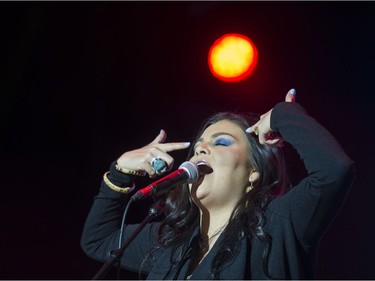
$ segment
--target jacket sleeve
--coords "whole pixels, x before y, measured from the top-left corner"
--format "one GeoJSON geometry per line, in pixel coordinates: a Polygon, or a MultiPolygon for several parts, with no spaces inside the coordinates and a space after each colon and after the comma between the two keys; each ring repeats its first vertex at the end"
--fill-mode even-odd
{"type": "MultiPolygon", "coordinates": [[[[109,259],[112,250],[119,248],[119,242],[121,222],[125,205],[128,203],[128,196],[112,190],[102,181],[99,193],[95,198],[85,223],[81,239],[81,246],[86,255],[98,261],[105,262],[109,259]]],[[[156,236],[155,229],[152,224],[148,224],[140,232],[129,246],[125,249],[124,254],[121,259],[121,263],[122,267],[135,271],[142,269],[143,273],[149,270],[147,262],[144,261],[153,245],[156,236]]],[[[117,171],[114,167],[116,163],[112,163],[108,177],[111,182],[119,187],[131,186],[133,182],[133,177],[129,176],[117,171]]],[[[137,225],[129,225],[125,227],[122,239],[122,244],[130,236],[137,227],[137,225]]]]}
{"type": "Polygon", "coordinates": [[[299,155],[303,162],[307,171],[307,176],[279,200],[275,200],[275,209],[278,209],[288,216],[293,226],[294,231],[304,248],[312,246],[321,236],[338,212],[342,205],[355,178],[355,171],[353,163],[333,136],[313,118],[307,114],[305,110],[297,103],[291,103],[283,102],[276,105],[273,110],[271,116],[271,128],[280,133],[286,142],[292,145],[299,155]]]}

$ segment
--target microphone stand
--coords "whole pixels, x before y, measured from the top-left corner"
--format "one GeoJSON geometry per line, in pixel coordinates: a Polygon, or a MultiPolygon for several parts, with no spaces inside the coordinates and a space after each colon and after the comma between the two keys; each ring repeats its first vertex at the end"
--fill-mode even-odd
{"type": "Polygon", "coordinates": [[[110,256],[108,260],[95,275],[92,279],[93,280],[99,280],[103,278],[111,269],[112,267],[115,263],[119,263],[124,251],[133,240],[149,221],[154,218],[158,216],[164,209],[164,205],[159,202],[158,202],[151,206],[148,212],[148,217],[147,215],[144,219],[138,226],[134,231],[131,236],[127,239],[121,247],[122,248],[115,249],[111,251],[110,256]]]}

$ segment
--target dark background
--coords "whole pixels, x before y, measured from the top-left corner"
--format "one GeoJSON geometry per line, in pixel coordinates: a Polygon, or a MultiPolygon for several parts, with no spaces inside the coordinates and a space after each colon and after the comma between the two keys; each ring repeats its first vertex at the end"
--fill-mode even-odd
{"type": "MultiPolygon", "coordinates": [[[[95,2],[4,2],[0,3],[0,70],[1,194],[0,279],[90,279],[102,265],[86,257],[80,248],[79,241],[84,222],[103,175],[110,163],[125,151],[145,145],[155,137],[162,127],[168,132],[168,141],[189,141],[202,119],[216,111],[235,110],[264,113],[282,100],[290,88],[297,89],[297,100],[336,137],[356,164],[358,177],[346,203],[322,240],[319,254],[318,275],[319,279],[375,279],[374,232],[374,132],[372,119],[375,52],[375,2],[95,2]],[[212,43],[224,33],[243,33],[252,39],[259,51],[259,63],[253,75],[240,83],[224,83],[212,77],[207,65],[207,53],[212,43]]],[[[147,208],[146,200],[130,211],[130,221],[140,219],[147,208]]],[[[292,155],[290,165],[295,181],[302,175],[298,157],[292,155]]],[[[178,164],[185,160],[185,152],[172,153],[178,164]]],[[[123,278],[135,278],[128,272],[124,272],[123,278]]]]}

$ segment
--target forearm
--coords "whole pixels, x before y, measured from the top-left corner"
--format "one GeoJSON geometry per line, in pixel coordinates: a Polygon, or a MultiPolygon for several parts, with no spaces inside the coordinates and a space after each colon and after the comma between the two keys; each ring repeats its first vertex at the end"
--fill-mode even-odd
{"type": "MultiPolygon", "coordinates": [[[[127,199],[127,195],[114,191],[111,189],[102,181],[99,193],[95,198],[84,227],[81,239],[81,246],[87,255],[95,259],[102,260],[106,259],[110,250],[118,247],[118,241],[123,207],[125,206],[127,199]]],[[[108,177],[109,180],[114,184],[120,187],[131,186],[133,181],[133,177],[128,175],[122,174],[114,169],[114,163],[112,163],[108,177]]]]}
{"type": "Polygon", "coordinates": [[[278,202],[278,208],[285,210],[292,219],[294,228],[297,235],[303,244],[308,247],[318,239],[338,212],[342,205],[353,182],[355,176],[355,172],[353,163],[333,136],[313,118],[307,114],[300,105],[291,103],[280,103],[274,109],[271,116],[271,128],[276,131],[279,131],[285,141],[292,145],[303,161],[307,171],[308,175],[287,194],[284,199],[278,202]]]}
{"type": "Polygon", "coordinates": [[[340,186],[345,185],[348,179],[353,178],[353,163],[346,154],[335,138],[322,126],[313,118],[307,114],[303,108],[299,104],[293,103],[280,103],[275,106],[271,116],[271,128],[276,131],[279,131],[286,142],[290,143],[296,150],[303,161],[307,171],[308,171],[310,184],[313,186],[331,185],[332,184],[340,186]]]}

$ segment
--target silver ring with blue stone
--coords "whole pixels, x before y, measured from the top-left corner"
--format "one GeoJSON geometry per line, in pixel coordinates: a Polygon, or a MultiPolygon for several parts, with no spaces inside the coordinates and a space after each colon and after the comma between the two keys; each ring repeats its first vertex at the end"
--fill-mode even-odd
{"type": "Polygon", "coordinates": [[[152,159],[151,164],[152,167],[155,171],[157,175],[159,175],[167,171],[167,165],[165,161],[159,157],[156,157],[152,159]]]}

